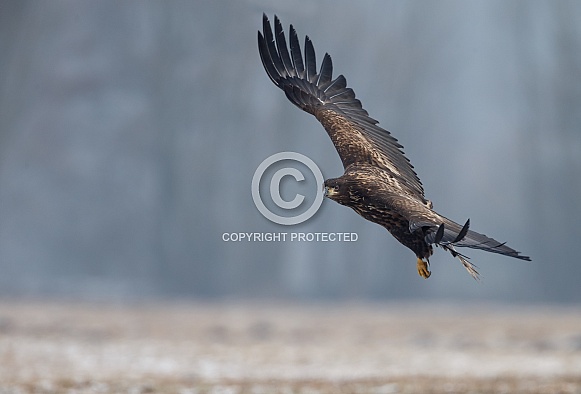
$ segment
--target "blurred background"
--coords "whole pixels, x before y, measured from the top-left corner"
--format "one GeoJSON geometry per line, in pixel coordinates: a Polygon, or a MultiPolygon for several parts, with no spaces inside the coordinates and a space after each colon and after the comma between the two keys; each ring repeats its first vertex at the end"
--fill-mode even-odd
{"type": "Polygon", "coordinates": [[[176,297],[215,299],[355,300],[405,300],[422,299],[576,303],[581,301],[581,267],[577,253],[581,208],[581,3],[573,1],[365,1],[278,2],[263,0],[139,2],[135,1],[17,1],[2,1],[0,15],[0,295],[14,297],[60,297],[119,300],[176,297]],[[326,133],[314,118],[292,106],[268,78],[260,62],[256,40],[263,14],[280,16],[286,31],[292,22],[301,40],[310,35],[320,62],[325,51],[332,55],[335,76],[343,73],[368,112],[399,139],[422,180],[427,195],[441,214],[462,223],[470,217],[473,229],[494,237],[532,257],[531,263],[475,251],[469,253],[484,279],[477,284],[452,257],[438,249],[431,261],[432,277],[425,281],[416,274],[414,254],[394,240],[383,228],[364,220],[349,209],[327,200],[314,218],[291,229],[269,222],[255,208],[249,188],[259,162],[276,152],[293,151],[307,155],[319,165],[326,179],[342,175],[341,163],[326,133]],[[223,242],[222,233],[239,232],[356,232],[358,242],[223,242]]]}

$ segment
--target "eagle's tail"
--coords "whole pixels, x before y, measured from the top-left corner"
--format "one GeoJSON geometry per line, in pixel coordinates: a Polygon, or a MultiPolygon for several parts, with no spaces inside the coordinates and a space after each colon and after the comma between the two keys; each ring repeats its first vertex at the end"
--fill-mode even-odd
{"type": "Polygon", "coordinates": [[[511,248],[504,243],[471,230],[469,231],[470,219],[462,226],[448,219],[442,217],[442,223],[431,231],[427,232],[425,239],[429,244],[435,244],[450,252],[453,256],[458,258],[470,274],[476,279],[478,279],[478,273],[475,266],[468,261],[468,257],[456,251],[455,247],[464,247],[482,250],[524,260],[531,261],[530,257],[522,255],[517,251],[511,248]]]}

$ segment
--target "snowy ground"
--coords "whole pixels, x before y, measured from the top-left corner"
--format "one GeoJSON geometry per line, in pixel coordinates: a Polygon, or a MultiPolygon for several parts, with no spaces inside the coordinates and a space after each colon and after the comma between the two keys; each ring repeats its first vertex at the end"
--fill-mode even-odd
{"type": "Polygon", "coordinates": [[[27,302],[0,300],[0,393],[100,393],[117,392],[140,393],[409,393],[470,392],[581,393],[581,308],[549,307],[448,306],[441,304],[332,304],[302,305],[247,303],[181,303],[121,305],[85,303],[27,302]]]}

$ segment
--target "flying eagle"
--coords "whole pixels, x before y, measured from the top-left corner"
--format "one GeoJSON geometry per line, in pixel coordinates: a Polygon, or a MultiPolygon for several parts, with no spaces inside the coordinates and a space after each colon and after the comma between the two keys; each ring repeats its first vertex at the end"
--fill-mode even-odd
{"type": "Polygon", "coordinates": [[[433,253],[432,245],[439,246],[459,259],[470,274],[477,280],[479,275],[474,265],[468,261],[468,257],[458,252],[455,247],[473,248],[530,261],[529,257],[522,255],[505,244],[469,229],[469,220],[462,226],[435,212],[430,201],[425,198],[421,182],[397,140],[363,109],[353,90],[348,88],[344,75],[332,78],[332,61],[328,53],[324,55],[320,69],[317,74],[314,48],[309,36],[305,37],[303,58],[297,34],[291,24],[289,33],[290,41],[290,52],[279,18],[274,16],[274,36],[267,16],[263,14],[263,33],[258,32],[258,46],[261,60],[268,75],[275,85],[284,91],[288,99],[299,108],[315,116],[327,131],[342,161],[345,171],[342,177],[325,180],[325,196],[350,208],[366,219],[384,227],[401,243],[413,251],[417,257],[417,269],[420,276],[427,279],[431,274],[428,268],[429,258],[433,253]]]}

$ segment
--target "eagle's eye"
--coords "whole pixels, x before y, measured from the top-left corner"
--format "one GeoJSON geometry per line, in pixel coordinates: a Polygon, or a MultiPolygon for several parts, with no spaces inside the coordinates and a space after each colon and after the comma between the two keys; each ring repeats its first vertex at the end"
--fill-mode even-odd
{"type": "Polygon", "coordinates": [[[339,185],[335,185],[334,188],[334,189],[337,193],[339,190],[339,185]]]}

